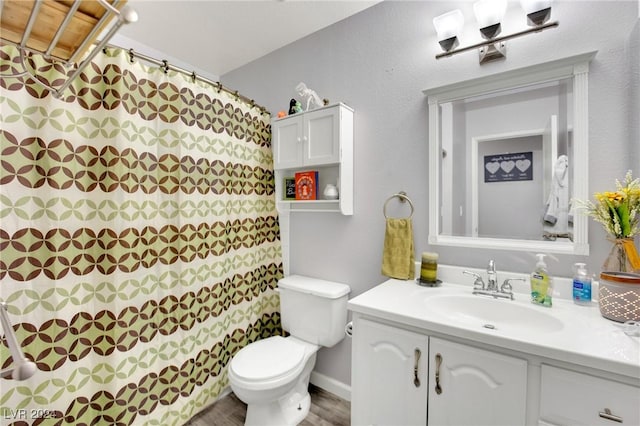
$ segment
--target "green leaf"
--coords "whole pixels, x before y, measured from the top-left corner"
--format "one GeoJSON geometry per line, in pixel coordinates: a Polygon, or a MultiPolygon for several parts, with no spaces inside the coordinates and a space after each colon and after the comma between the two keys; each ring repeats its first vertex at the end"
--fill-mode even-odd
{"type": "Polygon", "coordinates": [[[625,200],[621,205],[616,208],[616,211],[619,218],[622,232],[622,238],[630,235],[631,229],[630,218],[628,204],[628,200],[625,200]]]}

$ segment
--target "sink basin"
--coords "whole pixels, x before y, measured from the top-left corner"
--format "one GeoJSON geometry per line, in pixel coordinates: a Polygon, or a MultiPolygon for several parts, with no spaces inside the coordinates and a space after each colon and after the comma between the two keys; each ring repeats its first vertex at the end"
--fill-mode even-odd
{"type": "Polygon", "coordinates": [[[447,321],[473,327],[481,327],[491,330],[497,330],[517,332],[552,332],[561,330],[564,326],[562,322],[545,311],[551,308],[528,306],[510,300],[498,299],[475,295],[438,295],[425,298],[426,307],[429,312],[440,316],[447,321]]]}

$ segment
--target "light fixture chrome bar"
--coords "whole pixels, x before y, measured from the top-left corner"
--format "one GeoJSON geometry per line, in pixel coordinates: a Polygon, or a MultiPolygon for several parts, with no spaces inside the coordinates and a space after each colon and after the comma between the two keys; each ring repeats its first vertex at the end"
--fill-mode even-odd
{"type": "Polygon", "coordinates": [[[51,41],[48,48],[45,53],[44,52],[45,57],[49,58],[53,49],[57,46],[58,41],[64,32],[71,21],[72,17],[80,6],[80,2],[74,2],[69,9],[63,21],[60,25],[54,37],[51,41]]]}
{"type": "Polygon", "coordinates": [[[36,0],[33,6],[29,19],[22,38],[20,45],[20,47],[25,47],[29,39],[34,26],[40,9],[43,3],[43,0],[36,0]]]}
{"type": "Polygon", "coordinates": [[[557,20],[546,24],[511,34],[499,37],[472,45],[441,53],[436,55],[435,58],[439,59],[467,51],[493,45],[508,40],[535,32],[540,32],[547,29],[556,27],[560,24],[557,20]]]}

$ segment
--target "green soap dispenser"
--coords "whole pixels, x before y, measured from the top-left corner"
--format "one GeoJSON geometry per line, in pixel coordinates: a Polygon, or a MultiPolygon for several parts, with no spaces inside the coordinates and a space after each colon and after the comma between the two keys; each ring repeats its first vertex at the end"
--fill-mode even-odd
{"type": "Polygon", "coordinates": [[[545,254],[537,254],[538,261],[537,262],[534,271],[530,274],[531,296],[531,301],[532,303],[548,307],[552,307],[552,291],[553,293],[552,279],[549,275],[546,263],[544,261],[545,254]]]}

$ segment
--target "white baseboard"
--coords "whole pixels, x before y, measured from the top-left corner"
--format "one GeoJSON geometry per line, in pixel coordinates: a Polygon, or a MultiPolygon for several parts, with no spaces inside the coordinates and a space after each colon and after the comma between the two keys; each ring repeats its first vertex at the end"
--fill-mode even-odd
{"type": "Polygon", "coordinates": [[[351,401],[351,390],[350,386],[343,383],[323,374],[317,372],[312,370],[310,377],[310,383],[331,393],[347,401],[351,401]]]}

